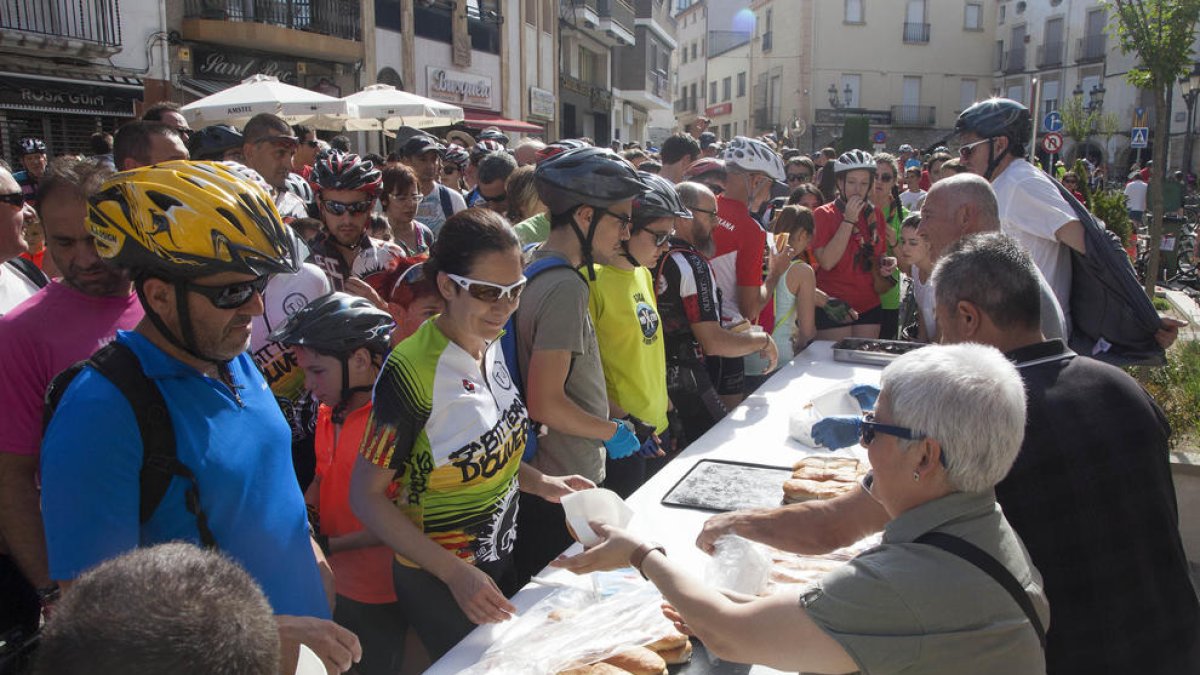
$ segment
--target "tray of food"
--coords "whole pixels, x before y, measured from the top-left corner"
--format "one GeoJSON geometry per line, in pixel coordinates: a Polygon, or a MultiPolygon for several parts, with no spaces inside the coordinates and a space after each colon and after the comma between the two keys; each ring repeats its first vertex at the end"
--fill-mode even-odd
{"type": "Polygon", "coordinates": [[[857,338],[844,338],[833,344],[832,350],[835,361],[858,363],[873,365],[887,365],[902,355],[926,345],[922,343],[910,342],[895,340],[857,338]]]}
{"type": "Polygon", "coordinates": [[[778,506],[782,503],[781,485],[793,475],[793,470],[785,466],[773,466],[722,460],[703,459],[698,462],[668,492],[660,502],[664,505],[719,512],[778,506]]]}

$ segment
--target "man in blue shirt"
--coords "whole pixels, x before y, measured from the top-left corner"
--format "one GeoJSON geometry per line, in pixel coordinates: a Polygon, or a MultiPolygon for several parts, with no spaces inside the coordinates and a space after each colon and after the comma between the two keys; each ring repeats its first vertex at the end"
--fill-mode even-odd
{"type": "Polygon", "coordinates": [[[43,440],[41,460],[43,510],[51,577],[66,584],[94,565],[136,547],[180,539],[214,546],[243,566],[260,585],[277,615],[285,663],[294,659],[301,641],[319,654],[333,672],[344,672],[362,655],[355,636],[331,623],[328,567],[309,533],[305,506],[291,466],[290,431],[267,384],[247,353],[251,319],[263,311],[261,292],[271,274],[296,270],[293,242],[266,192],[219,164],[175,161],[134,170],[110,179],[89,202],[88,225],[101,257],[129,271],[147,317],[132,331],[118,331],[115,350],[128,349],[161,394],[174,432],[176,457],[193,476],[175,475],[153,514],[143,522],[139,516],[144,447],[138,419],[123,391],[91,365],[83,369],[63,394],[43,440]]]}

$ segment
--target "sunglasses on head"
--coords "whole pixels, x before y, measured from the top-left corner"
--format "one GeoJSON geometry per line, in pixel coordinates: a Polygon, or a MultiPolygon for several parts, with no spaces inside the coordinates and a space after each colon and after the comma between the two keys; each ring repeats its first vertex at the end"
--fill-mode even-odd
{"type": "Polygon", "coordinates": [[[6,203],[16,208],[22,208],[27,202],[26,195],[22,192],[18,191],[18,192],[7,194],[0,194],[0,202],[6,203]]]}
{"type": "Polygon", "coordinates": [[[235,309],[243,306],[250,300],[255,293],[262,293],[269,280],[269,276],[261,276],[251,281],[241,282],[218,286],[210,286],[197,284],[190,282],[183,282],[187,289],[202,295],[208,299],[213,306],[219,309],[235,309]]]}
{"type": "Polygon", "coordinates": [[[339,216],[348,212],[352,214],[358,214],[366,212],[372,208],[374,202],[373,198],[361,201],[349,203],[341,202],[333,200],[322,200],[323,207],[332,215],[339,216]]]}
{"type": "Polygon", "coordinates": [[[483,302],[494,303],[503,299],[509,299],[517,301],[524,290],[527,280],[523,275],[519,281],[506,286],[485,281],[477,280],[446,272],[447,277],[464,289],[474,298],[483,302]]]}

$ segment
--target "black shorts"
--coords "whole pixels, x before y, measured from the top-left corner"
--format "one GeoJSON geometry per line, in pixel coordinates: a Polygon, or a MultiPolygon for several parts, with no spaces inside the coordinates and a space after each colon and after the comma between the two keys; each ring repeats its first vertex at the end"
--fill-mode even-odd
{"type": "Polygon", "coordinates": [[[878,305],[872,309],[860,314],[858,320],[850,323],[839,323],[830,318],[824,310],[818,308],[815,314],[815,326],[817,330],[827,330],[851,326],[866,325],[881,325],[884,320],[884,310],[878,305]]]}
{"type": "Polygon", "coordinates": [[[742,393],[744,384],[745,371],[743,357],[735,357],[731,358],[711,356],[705,359],[707,370],[718,395],[733,395],[742,393]]]}

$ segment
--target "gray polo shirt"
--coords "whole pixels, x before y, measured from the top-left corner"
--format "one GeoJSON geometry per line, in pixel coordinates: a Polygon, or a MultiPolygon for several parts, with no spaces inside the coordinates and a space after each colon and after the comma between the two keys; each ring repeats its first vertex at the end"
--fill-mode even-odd
{"type": "Polygon", "coordinates": [[[1034,629],[1014,599],[995,580],[969,562],[932,546],[913,543],[917,537],[934,530],[960,537],[994,557],[1010,571],[1030,595],[1044,626],[1049,627],[1049,610],[1042,587],[1042,579],[991,493],[955,493],[911,509],[886,525],[881,544],[826,575],[818,585],[801,596],[800,602],[817,625],[844,647],[865,674],[876,675],[892,673],[971,673],[975,675],[1036,675],[1046,673],[1044,654],[1034,629]]]}

